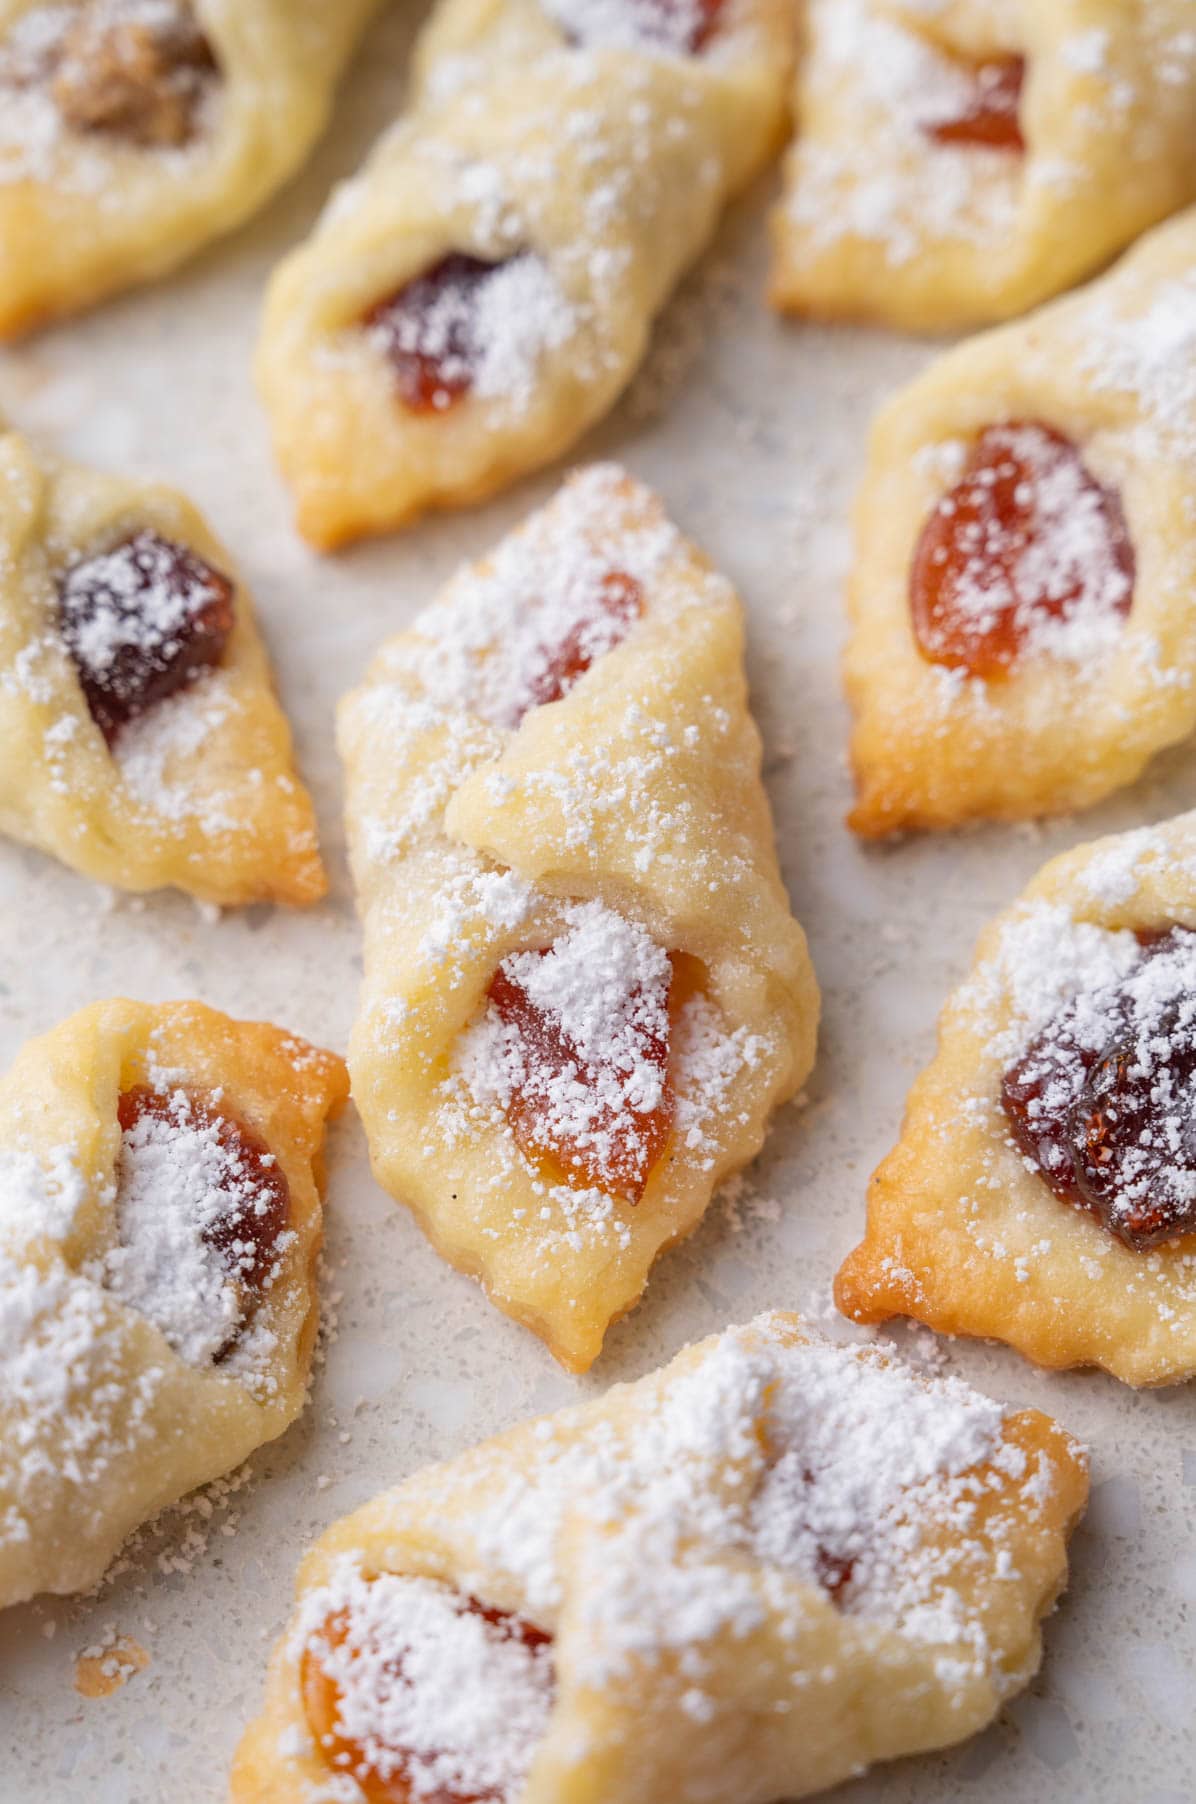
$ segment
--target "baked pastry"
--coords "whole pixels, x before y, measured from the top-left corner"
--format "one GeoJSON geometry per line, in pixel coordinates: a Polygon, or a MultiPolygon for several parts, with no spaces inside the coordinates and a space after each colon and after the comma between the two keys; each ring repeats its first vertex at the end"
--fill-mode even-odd
{"type": "Polygon", "coordinates": [[[859,1322],[910,1314],[939,1331],[1001,1339],[1046,1366],[1098,1365],[1133,1386],[1173,1382],[1196,1372],[1196,1159],[1191,1132],[1196,1079],[1196,814],[1097,842],[1053,860],[982,938],[973,971],[945,1008],[936,1057],[911,1091],[901,1140],[873,1177],[865,1241],[846,1259],[835,1284],[839,1306],[859,1322]]]}
{"type": "Polygon", "coordinates": [[[252,214],[303,161],[327,119],[337,78],[377,0],[87,0],[0,0],[0,335],[11,336],[163,273],[252,214]]]}
{"type": "Polygon", "coordinates": [[[781,0],[442,0],[417,47],[412,105],[354,180],[336,192],[312,237],[280,266],[268,294],[256,369],[280,464],[296,495],[299,528],[318,547],[397,527],[430,507],[470,503],[557,457],[610,408],[642,358],[654,316],[710,237],[726,201],[760,169],[780,139],[794,21],[781,0]]]}
{"type": "Polygon", "coordinates": [[[24,1048],[0,1086],[0,1605],[93,1586],[132,1528],[190,1490],[226,1472],[285,1429],[302,1409],[318,1316],[314,1267],[321,1239],[321,1153],[326,1121],[348,1095],[343,1062],[271,1026],[234,1021],[197,1003],[147,1004],[118,1000],[88,1007],[24,1048]]]}
{"type": "Polygon", "coordinates": [[[1066,1538],[1087,1497],[1083,1452],[1040,1412],[1011,1413],[956,1380],[918,1375],[881,1348],[837,1346],[810,1333],[792,1316],[774,1314],[688,1349],[662,1371],[557,1415],[525,1423],[452,1461],[418,1474],[332,1527],[303,1562],[294,1617],[273,1657],[264,1712],[245,1735],[233,1771],[234,1804],[286,1804],[302,1795],[342,1800],[483,1799],[499,1804],[763,1804],[821,1790],[879,1760],[955,1742],[981,1728],[1040,1663],[1040,1623],[1066,1581],[1066,1538]]]}
{"type": "Polygon", "coordinates": [[[873,430],[868,470],[858,504],[845,681],[856,717],[852,748],[859,797],[850,824],[863,835],[948,826],[978,817],[1019,818],[1088,806],[1137,777],[1153,753],[1188,736],[1196,725],[1196,539],[1190,511],[1190,468],[1196,425],[1190,322],[1196,299],[1196,213],[1187,213],[1149,237],[1107,277],[1022,323],[997,330],[948,353],[883,408],[873,430]]]}
{"type": "Polygon", "coordinates": [[[758,1152],[770,1112],[800,1086],[813,1062],[819,996],[802,932],[792,918],[777,868],[757,731],[747,710],[741,606],[729,586],[666,519],[657,499],[616,468],[588,468],[387,646],[340,712],[350,849],[365,931],[365,984],[349,1057],[377,1180],[413,1209],[442,1255],[482,1280],[496,1304],[536,1330],[565,1364],[581,1371],[596,1357],[609,1322],[635,1305],[657,1253],[694,1229],[719,1181],[758,1152]]]}
{"type": "Polygon", "coordinates": [[[798,134],[788,160],[786,196],[774,215],[773,302],[782,309],[815,316],[865,318],[913,331],[956,330],[1018,315],[1094,272],[1148,228],[1196,199],[1196,50],[1187,0],[852,0],[808,0],[806,53],[799,68],[795,100],[798,134]]]}
{"type": "Polygon", "coordinates": [[[290,731],[272,690],[269,666],[245,589],[233,577],[229,557],[185,498],[165,488],[124,480],[60,462],[0,429],[0,831],[54,855],[93,879],[135,891],[172,884],[208,902],[229,905],[262,900],[309,903],[326,892],[311,803],[294,770],[290,731]]]}

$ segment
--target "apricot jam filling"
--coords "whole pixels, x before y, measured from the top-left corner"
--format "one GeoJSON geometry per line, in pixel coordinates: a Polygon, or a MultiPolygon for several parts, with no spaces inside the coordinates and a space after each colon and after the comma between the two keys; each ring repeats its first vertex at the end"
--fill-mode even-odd
{"type": "Polygon", "coordinates": [[[982,148],[1022,155],[1026,148],[1020,121],[1020,107],[1026,72],[1026,60],[1018,54],[984,60],[971,67],[972,94],[964,109],[954,117],[929,123],[923,128],[929,137],[943,145],[982,148]]]}
{"type": "Polygon", "coordinates": [[[185,1357],[219,1363],[233,1351],[273,1276],[290,1221],[290,1194],[286,1175],[264,1139],[254,1128],[206,1094],[137,1084],[122,1092],[117,1102],[122,1144],[117,1174],[116,1220],[121,1247],[112,1262],[113,1288],[152,1319],[185,1357]]]}
{"type": "Polygon", "coordinates": [[[75,665],[90,712],[111,748],[123,727],[193,682],[204,671],[220,663],[234,622],[234,584],[196,552],[147,528],[102,553],[69,566],[59,582],[59,626],[67,649],[75,665]]]}
{"type": "Polygon", "coordinates": [[[492,262],[454,251],[367,311],[362,323],[393,366],[402,403],[415,413],[445,412],[469,394],[474,385],[482,355],[481,318],[487,287],[496,274],[511,267],[516,258],[492,262]]]}
{"type": "Polygon", "coordinates": [[[121,137],[141,148],[180,148],[196,136],[200,108],[219,71],[211,45],[200,28],[191,6],[180,0],[160,0],[152,9],[133,0],[94,0],[80,9],[50,53],[49,92],[63,120],[72,130],[121,137]]]}
{"type": "Polygon", "coordinates": [[[1128,1247],[1139,1251],[1196,1230],[1196,933],[1176,926],[1162,933],[1139,935],[1139,954],[1124,977],[1091,994],[1078,997],[1049,1023],[1002,1079],[1001,1100],[1017,1146],[1060,1199],[1090,1212],[1128,1247]]]}
{"type": "Polygon", "coordinates": [[[503,1028],[507,1118],[522,1153],[535,1164],[548,1160],[573,1187],[596,1189],[632,1204],[639,1203],[672,1133],[675,1100],[669,1072],[672,1014],[675,1010],[673,962],[661,952],[658,968],[606,978],[600,966],[587,969],[568,939],[554,947],[505,959],[491,980],[487,997],[503,1028]]]}
{"type": "Polygon", "coordinates": [[[1091,474],[1074,443],[1043,423],[1019,421],[987,428],[973,444],[959,482],[938,503],[922,529],[911,568],[909,589],[913,631],[925,659],[988,680],[1006,675],[1021,661],[1039,651],[1082,658],[1107,639],[1131,609],[1136,571],[1135,556],[1119,497],[1091,474]]]}
{"type": "Polygon", "coordinates": [[[623,571],[611,570],[596,584],[587,612],[565,624],[560,639],[538,643],[528,657],[528,674],[524,695],[520,699],[519,719],[531,708],[561,700],[596,661],[620,644],[644,610],[642,585],[623,571]]]}
{"type": "Polygon", "coordinates": [[[353,1602],[330,1613],[305,1641],[298,1665],[303,1709],[311,1735],[331,1769],[351,1774],[369,1804],[508,1804],[518,1793],[551,1704],[554,1686],[551,1636],[520,1617],[494,1608],[438,1582],[383,1573],[374,1579],[355,1579],[353,1602]]]}

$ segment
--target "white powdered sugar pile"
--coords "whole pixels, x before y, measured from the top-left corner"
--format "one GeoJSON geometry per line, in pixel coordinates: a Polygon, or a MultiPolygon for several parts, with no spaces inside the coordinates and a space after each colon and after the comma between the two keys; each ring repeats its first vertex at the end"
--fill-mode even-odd
{"type": "Polygon", "coordinates": [[[700,0],[543,0],[544,9],[561,27],[571,42],[587,48],[649,50],[676,55],[691,54],[700,43],[710,22],[710,14],[700,0]]]}
{"type": "Polygon", "coordinates": [[[118,684],[129,653],[158,667],[175,659],[207,608],[227,600],[228,583],[198,557],[147,529],[105,553],[83,559],[67,569],[59,586],[62,627],[72,654],[87,675],[102,684],[115,673],[118,684]]]}
{"type": "Polygon", "coordinates": [[[87,1189],[74,1152],[67,1146],[56,1147],[43,1152],[17,1142],[0,1146],[0,1245],[17,1251],[40,1239],[63,1240],[70,1234],[87,1189]]]}
{"type": "Polygon", "coordinates": [[[547,951],[512,954],[498,970],[546,1025],[551,1043],[546,1049],[523,1031],[525,1021],[510,1019],[493,999],[481,1020],[461,1038],[456,1049],[456,1067],[477,1099],[508,1111],[514,1101],[537,1117],[537,1136],[611,1182],[630,1167],[643,1180],[644,1146],[637,1117],[652,1116],[667,1104],[665,1060],[669,1041],[670,959],[644,928],[595,901],[568,910],[565,930],[547,951]]]}
{"type": "Polygon", "coordinates": [[[936,511],[945,523],[963,504],[972,517],[954,536],[955,555],[962,561],[949,586],[951,609],[967,635],[982,638],[1011,618],[1023,657],[1049,656],[1087,664],[1120,643],[1134,582],[1117,550],[1125,544],[1123,524],[1110,496],[1096,483],[1071,445],[1034,423],[991,428],[984,439],[989,453],[984,467],[965,479],[959,496],[946,496],[936,511]],[[990,499],[994,487],[1019,477],[1015,498],[1020,517],[1008,523],[990,499]]]}
{"type": "MultiPolygon", "coordinates": [[[[522,1616],[542,1631],[557,1631],[567,1594],[569,1684],[600,1686],[680,1655],[688,1684],[684,1707],[705,1722],[721,1708],[717,1688],[706,1689],[707,1644],[728,1632],[745,1637],[771,1616],[781,1636],[799,1637],[816,1592],[847,1616],[883,1626],[929,1648],[941,1684],[984,1673],[999,1689],[1010,1683],[967,1588],[997,1570],[1016,1580],[1008,1539],[1019,1527],[1010,1510],[987,1510],[982,1540],[974,1538],[982,1504],[1013,1480],[1031,1514],[1052,1495],[1053,1468],[1004,1440],[1004,1409],[954,1379],[914,1373],[881,1348],[790,1342],[780,1319],[766,1316],[749,1328],[727,1331],[690,1370],[621,1394],[631,1418],[571,1410],[537,1424],[532,1453],[479,1452],[416,1479],[393,1495],[393,1525],[402,1532],[408,1490],[419,1511],[452,1522],[468,1496],[456,1574],[460,1597],[482,1597],[498,1578],[521,1597],[522,1616]],[[564,1529],[569,1528],[569,1579],[557,1564],[564,1529]]],[[[513,1764],[495,1787],[498,1798],[517,1796],[551,1706],[549,1675],[532,1684],[531,1658],[498,1666],[498,1650],[475,1628],[469,1645],[480,1657],[462,1681],[459,1713],[446,1698],[442,1662],[459,1658],[445,1648],[454,1605],[438,1586],[434,1608],[416,1579],[368,1579],[353,1555],[345,1555],[329,1582],[306,1593],[289,1646],[296,1660],[309,1648],[333,1672],[317,1636],[330,1617],[348,1611],[351,1639],[370,1650],[363,1666],[342,1657],[334,1672],[343,1689],[342,1722],[353,1741],[375,1736],[391,1753],[448,1740],[477,1764],[493,1752],[483,1729],[500,1703],[518,1729],[513,1764]],[[376,1705],[388,1652],[408,1676],[376,1705]],[[431,1645],[413,1652],[417,1623],[431,1645]]],[[[807,1680],[795,1652],[794,1686],[807,1680]]],[[[460,1776],[479,1780],[479,1763],[460,1776]]]]}
{"type": "Polygon", "coordinates": [[[1138,440],[1143,456],[1191,459],[1196,453],[1196,275],[1187,269],[1168,280],[1152,284],[1148,294],[1132,289],[1130,306],[1096,288],[1083,305],[1081,369],[1096,394],[1127,393],[1133,396],[1142,417],[1129,426],[1131,441],[1138,440]]]}
{"type": "Polygon", "coordinates": [[[383,1573],[366,1581],[350,1562],[343,1562],[328,1585],[304,1598],[296,1640],[313,1656],[339,1693],[335,1735],[356,1750],[359,1768],[374,1781],[398,1780],[412,1804],[452,1797],[483,1798],[501,1804],[516,1798],[551,1710],[554,1682],[552,1651],[543,1641],[529,1647],[523,1638],[490,1621],[454,1589],[427,1579],[383,1573]],[[344,1630],[343,1639],[327,1633],[330,1617],[344,1630]]]}
{"type": "Polygon", "coordinates": [[[626,478],[616,465],[594,465],[574,477],[551,508],[534,517],[525,530],[507,537],[488,560],[459,574],[445,600],[421,612],[403,649],[402,664],[419,681],[426,704],[450,714],[468,712],[498,727],[513,728],[553,683],[563,647],[591,665],[615,647],[635,625],[626,585],[612,585],[612,578],[625,579],[643,591],[679,545],[676,530],[660,515],[629,525],[620,489],[626,478]]]}
{"type": "MultiPolygon", "coordinates": [[[[203,1370],[234,1343],[246,1312],[243,1278],[256,1262],[257,1250],[253,1240],[228,1242],[225,1230],[230,1219],[248,1220],[266,1215],[274,1201],[273,1192],[213,1114],[196,1108],[183,1091],[171,1097],[168,1114],[145,1109],[122,1134],[115,1211],[117,1242],[99,1261],[101,1279],[117,1298],[149,1319],[184,1361],[203,1370]]],[[[294,1237],[287,1231],[273,1243],[279,1254],[294,1237]]],[[[268,1289],[278,1268],[276,1261],[259,1286],[268,1289]]]]}

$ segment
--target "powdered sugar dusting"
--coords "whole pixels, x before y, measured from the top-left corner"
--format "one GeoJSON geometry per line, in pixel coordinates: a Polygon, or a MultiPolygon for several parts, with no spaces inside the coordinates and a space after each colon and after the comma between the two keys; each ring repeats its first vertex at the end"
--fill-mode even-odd
{"type": "Polygon", "coordinates": [[[328,1584],[304,1596],[295,1643],[312,1657],[337,1690],[336,1737],[354,1750],[362,1777],[397,1783],[414,1804],[451,1797],[485,1798],[497,1804],[514,1804],[547,1721],[554,1691],[551,1651],[543,1642],[534,1646],[490,1620],[449,1587],[423,1578],[382,1573],[366,1580],[351,1560],[342,1560],[328,1584]]]}
{"type": "MultiPolygon", "coordinates": [[[[618,1395],[616,1409],[571,1410],[538,1423],[517,1457],[485,1448],[401,1486],[388,1506],[400,1546],[408,1499],[431,1520],[458,1521],[460,1484],[471,1501],[451,1559],[460,1594],[485,1597],[497,1579],[523,1599],[519,1610],[536,1628],[565,1637],[558,1648],[572,1685],[602,1685],[679,1653],[693,1685],[688,1707],[704,1719],[726,1705],[703,1685],[703,1645],[726,1632],[745,1636],[771,1616],[780,1635],[799,1635],[810,1612],[832,1605],[845,1615],[890,1629],[933,1650],[937,1679],[946,1686],[983,1673],[1002,1691],[1019,1681],[1001,1668],[1001,1649],[990,1644],[973,1587],[1000,1567],[1015,1578],[1007,1538],[1016,1526],[1006,1507],[986,1511],[982,1537],[976,1533],[982,1502],[1012,1482],[1031,1516],[1053,1493],[1053,1467],[1005,1439],[1005,1410],[954,1379],[916,1372],[896,1361],[891,1349],[792,1340],[782,1317],[765,1317],[706,1346],[690,1369],[670,1370],[618,1395]],[[566,1529],[570,1564],[559,1564],[566,1529]]],[[[289,1648],[296,1658],[343,1597],[360,1595],[364,1583],[354,1556],[345,1556],[330,1581],[306,1594],[289,1648]]]]}
{"type": "Polygon", "coordinates": [[[616,465],[597,465],[585,469],[568,484],[552,507],[533,517],[524,530],[505,538],[490,559],[459,574],[444,600],[421,613],[402,649],[401,666],[417,678],[425,703],[449,713],[466,711],[502,728],[515,726],[542,693],[563,646],[576,645],[590,665],[615,647],[630,629],[627,620],[607,606],[609,579],[620,574],[645,589],[677,545],[677,532],[660,516],[628,526],[619,491],[625,478],[616,465]]]}
{"type": "MultiPolygon", "coordinates": [[[[253,1241],[228,1243],[221,1231],[230,1220],[266,1215],[274,1200],[259,1174],[210,1111],[198,1110],[184,1091],[176,1091],[165,1112],[143,1111],[123,1132],[117,1175],[115,1214],[117,1242],[98,1263],[97,1275],[120,1300],[152,1321],[183,1360],[201,1369],[210,1365],[237,1340],[247,1306],[244,1288],[258,1260],[253,1241]]],[[[275,1258],[256,1288],[269,1289],[277,1270],[277,1259],[294,1238],[286,1231],[274,1240],[275,1258]]]]}

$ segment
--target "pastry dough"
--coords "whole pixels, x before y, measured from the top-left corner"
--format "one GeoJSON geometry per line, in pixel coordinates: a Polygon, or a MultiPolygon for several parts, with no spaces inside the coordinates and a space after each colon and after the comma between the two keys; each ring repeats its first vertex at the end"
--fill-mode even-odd
{"type": "MultiPolygon", "coordinates": [[[[1169,1383],[1196,1372],[1196,1235],[1129,1246],[1095,1214],[1058,1197],[1036,1162],[1021,1153],[1001,1099],[1003,1082],[1043,1032],[1052,1038],[1074,999],[1086,1013],[1093,1056],[1121,1043],[1126,1023],[1114,1005],[1127,971],[1134,973],[1141,1007],[1152,989],[1161,1006],[1172,998],[1159,984],[1169,962],[1148,959],[1133,934],[1196,927],[1196,814],[1094,843],[1053,860],[981,940],[974,970],[943,1013],[937,1055],[910,1094],[901,1140],[872,1180],[866,1238],[844,1263],[835,1288],[840,1307],[861,1322],[908,1314],[943,1332],[999,1338],[1046,1366],[1099,1365],[1131,1385],[1169,1383]]],[[[1175,1083],[1187,1081],[1180,1062],[1187,1045],[1166,1032],[1175,1083]]],[[[1196,988],[1196,961],[1185,948],[1180,983],[1196,988]]],[[[1141,1186],[1152,1203],[1155,1183],[1141,1186]]]]}
{"type": "Polygon", "coordinates": [[[668,1368],[589,1403],[518,1427],[397,1487],[331,1528],[302,1565],[296,1613],[273,1658],[264,1712],[244,1737],[233,1771],[234,1804],[283,1804],[330,1795],[335,1751],[341,1804],[399,1796],[480,1797],[504,1804],[756,1804],[821,1791],[878,1760],[954,1743],[982,1727],[1039,1666],[1041,1621],[1066,1580],[1066,1538],[1087,1497],[1084,1455],[1065,1433],[1036,1410],[1012,1414],[955,1380],[919,1376],[878,1348],[834,1346],[778,1313],[684,1351],[668,1368]],[[407,1683],[392,1685],[398,1659],[407,1683]]]}
{"type": "MultiPolygon", "coordinates": [[[[859,797],[850,824],[865,835],[950,826],[977,817],[1020,818],[1088,806],[1137,777],[1153,753],[1190,735],[1196,722],[1196,538],[1190,510],[1191,468],[1196,449],[1196,392],[1191,375],[1196,347],[1196,213],[1187,213],[1149,237],[1107,277],[1022,323],[997,330],[948,353],[884,407],[873,429],[869,467],[858,502],[846,684],[856,717],[852,749],[859,797]],[[990,680],[925,657],[915,635],[911,598],[927,536],[957,504],[962,469],[993,428],[1039,441],[1029,472],[1037,499],[1023,577],[1029,608],[1019,659],[990,680]],[[1065,620],[1052,597],[1072,597],[1065,620]],[[1059,435],[1070,448],[1056,470],[1059,435]]],[[[973,593],[985,605],[999,593],[984,574],[973,593]]]]}
{"type": "Polygon", "coordinates": [[[775,215],[772,299],[780,308],[818,316],[874,319],[907,331],[954,330],[1016,316],[1096,270],[1144,230],[1196,199],[1196,47],[1186,0],[844,0],[809,0],[807,52],[799,70],[795,106],[799,132],[788,163],[786,197],[775,215]]]}
{"type": "Polygon", "coordinates": [[[24,1048],[0,1089],[0,1605],[95,1585],[127,1534],[162,1507],[225,1472],[283,1431],[302,1409],[318,1317],[314,1269],[321,1238],[321,1153],[326,1119],[346,1099],[347,1080],[342,1061],[268,1025],[236,1022],[195,1002],[152,1005],[117,1000],[91,1006],[24,1048]]]}
{"type": "Polygon", "coordinates": [[[300,531],[321,548],[400,525],[429,507],[467,504],[557,457],[612,405],[643,356],[652,321],[681,275],[706,245],[727,200],[759,170],[779,140],[793,27],[782,0],[681,0],[442,0],[417,49],[413,104],[357,177],[334,196],[314,234],[277,272],[268,297],[256,366],[280,464],[296,494],[300,531]],[[669,31],[706,10],[714,18],[710,36],[694,54],[668,42],[669,31]],[[385,309],[399,295],[407,308],[398,326],[385,309]],[[401,335],[401,370],[392,360],[401,335]]]}
{"type": "Polygon", "coordinates": [[[366,938],[364,992],[349,1059],[379,1183],[412,1207],[442,1254],[483,1281],[495,1303],[540,1333],[561,1361],[580,1371],[595,1359],[610,1321],[636,1304],[657,1253],[695,1228],[720,1180],[756,1155],[771,1111],[798,1088],[812,1065],[819,999],[802,932],[791,917],[777,867],[757,733],[746,706],[740,602],[666,519],[656,498],[611,466],[588,468],[483,563],[458,575],[441,601],[381,651],[363,687],[342,704],[338,731],[348,774],[347,825],[366,938]],[[635,594],[638,614],[604,612],[611,595],[635,594]],[[541,1011],[525,1033],[509,1026],[520,1007],[541,1011]],[[540,1147],[523,1111],[535,1104],[547,1137],[540,1147]],[[565,667],[561,701],[544,685],[565,667]],[[579,644],[594,660],[578,674],[579,644]]]}
{"type": "Polygon", "coordinates": [[[0,430],[0,829],[104,883],[138,891],[172,884],[208,902],[230,905],[261,900],[309,903],[326,892],[311,803],[294,770],[290,731],[272,691],[269,666],[246,591],[232,579],[230,560],[191,505],[169,489],[126,481],[59,462],[0,430]],[[185,669],[172,694],[162,695],[162,659],[173,652],[186,664],[187,647],[170,636],[184,594],[147,566],[146,585],[129,614],[120,617],[120,584],[130,581],[129,546],[138,536],[157,556],[196,556],[194,590],[199,601],[218,588],[231,613],[231,627],[214,666],[185,669]],[[101,696],[91,704],[84,685],[87,668],[110,672],[142,648],[153,672],[143,711],[115,729],[101,696]]]}
{"type": "Polygon", "coordinates": [[[0,336],[18,333],[164,273],[254,212],[301,163],[327,120],[337,78],[377,0],[64,0],[0,0],[0,336]]]}

